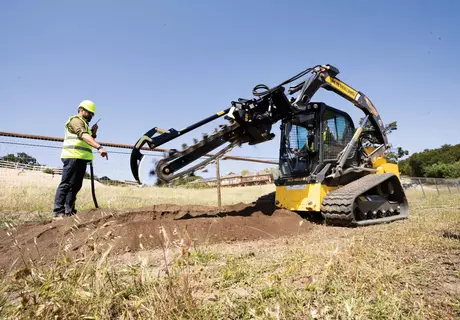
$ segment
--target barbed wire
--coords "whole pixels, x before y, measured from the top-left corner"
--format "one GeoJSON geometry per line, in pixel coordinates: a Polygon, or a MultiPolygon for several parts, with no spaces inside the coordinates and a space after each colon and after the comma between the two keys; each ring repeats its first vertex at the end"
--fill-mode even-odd
{"type": "MultiPolygon", "coordinates": [[[[411,177],[401,176],[402,183],[405,190],[411,190],[420,191],[425,198],[429,192],[435,192],[439,195],[442,193],[456,193],[460,192],[460,179],[433,178],[425,177],[411,177]]],[[[12,136],[5,136],[10,139],[30,139],[34,140],[47,141],[47,144],[35,143],[30,143],[14,141],[0,140],[0,145],[12,145],[26,147],[41,148],[45,148],[58,150],[62,149],[62,141],[57,138],[49,137],[40,137],[40,139],[34,139],[32,134],[24,137],[12,136]]],[[[114,148],[131,149],[133,147],[126,145],[122,145],[112,144],[106,147],[110,154],[131,155],[131,151],[115,151],[114,148]]],[[[262,156],[248,158],[244,158],[244,156],[233,156],[227,160],[237,160],[251,162],[266,161],[278,159],[270,157],[260,157],[262,156]]],[[[142,149],[146,151],[143,155],[147,157],[160,158],[167,152],[166,151],[142,149]]],[[[133,183],[124,181],[111,180],[111,184],[121,185],[133,183]]],[[[0,136],[2,135],[0,131],[0,136]]]]}
{"type": "MultiPolygon", "coordinates": [[[[56,146],[46,145],[36,144],[20,143],[16,142],[4,141],[0,140],[0,143],[14,145],[26,146],[33,147],[40,147],[57,149],[61,149],[63,147],[61,146],[56,146]]],[[[126,152],[116,151],[111,150],[110,153],[113,154],[119,154],[128,155],[132,154],[130,152],[126,152]]],[[[144,154],[145,156],[156,157],[161,157],[160,155],[144,154]]],[[[92,153],[96,153],[98,152],[94,152],[92,153]]]]}
{"type": "MultiPolygon", "coordinates": [[[[23,143],[15,142],[0,140],[0,143],[14,145],[16,145],[34,147],[39,147],[56,149],[60,149],[63,147],[61,146],[56,146],[39,144],[23,143]]],[[[271,160],[278,160],[277,158],[269,157],[250,157],[250,159],[271,160]]],[[[131,152],[126,152],[116,151],[110,150],[110,153],[115,154],[131,155],[131,152]]],[[[144,156],[155,157],[162,157],[159,155],[154,155],[146,153],[145,152],[144,156]]],[[[149,150],[145,150],[143,151],[151,152],[155,152],[162,153],[161,151],[149,150]]],[[[38,140],[47,141],[44,139],[40,139],[38,140]]],[[[241,156],[244,157],[248,157],[246,156],[241,156]]],[[[54,142],[58,142],[60,141],[56,141],[54,142]]],[[[110,148],[112,147],[107,147],[110,148]]]]}
{"type": "Polygon", "coordinates": [[[0,140],[0,143],[8,144],[13,145],[29,146],[34,147],[42,147],[49,148],[60,149],[63,147],[59,146],[43,145],[35,144],[19,143],[15,142],[5,141],[0,140]]]}

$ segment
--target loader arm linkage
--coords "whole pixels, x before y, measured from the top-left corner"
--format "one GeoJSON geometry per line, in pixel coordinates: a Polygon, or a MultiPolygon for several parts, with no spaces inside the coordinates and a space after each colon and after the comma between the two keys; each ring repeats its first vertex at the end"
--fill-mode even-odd
{"type": "Polygon", "coordinates": [[[167,182],[193,172],[202,168],[228,153],[233,147],[245,144],[253,145],[273,139],[275,135],[271,132],[272,125],[281,120],[287,119],[300,112],[304,111],[316,92],[321,88],[334,92],[351,102],[366,114],[374,128],[374,134],[377,142],[387,148],[388,142],[383,123],[377,111],[370,100],[362,93],[354,89],[335,77],[340,71],[331,65],[320,65],[307,69],[277,86],[269,88],[265,85],[259,85],[253,88],[254,99],[240,99],[232,102],[230,107],[181,130],[171,129],[165,130],[155,127],[145,133],[136,143],[131,154],[130,164],[133,176],[140,184],[139,167],[144,155],[139,151],[146,145],[152,150],[201,126],[224,116],[229,123],[218,128],[210,135],[204,134],[202,141],[196,141],[193,145],[182,150],[169,150],[169,154],[157,163],[154,172],[161,181],[167,182]],[[289,88],[286,96],[284,85],[291,83],[307,75],[311,75],[307,79],[289,88]],[[182,171],[180,170],[203,157],[206,159],[182,171]],[[221,150],[214,154],[210,155],[208,153],[224,145],[221,150]],[[296,98],[292,96],[300,91],[296,98]]]}

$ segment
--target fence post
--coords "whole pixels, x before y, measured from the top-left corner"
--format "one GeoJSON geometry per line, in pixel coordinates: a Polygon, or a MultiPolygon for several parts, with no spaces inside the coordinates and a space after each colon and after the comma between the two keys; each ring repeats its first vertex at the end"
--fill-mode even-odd
{"type": "Polygon", "coordinates": [[[421,179],[418,179],[419,184],[423,193],[423,195],[426,199],[426,197],[425,190],[424,192],[423,186],[421,182],[421,179]]]}
{"type": "Polygon", "coordinates": [[[433,178],[433,179],[435,183],[436,188],[438,195],[440,195],[439,188],[438,190],[438,185],[436,179],[437,178],[433,178]]]}
{"type": "Polygon", "coordinates": [[[217,189],[218,207],[221,207],[221,189],[220,176],[219,159],[217,159],[216,162],[216,175],[217,189]]]}

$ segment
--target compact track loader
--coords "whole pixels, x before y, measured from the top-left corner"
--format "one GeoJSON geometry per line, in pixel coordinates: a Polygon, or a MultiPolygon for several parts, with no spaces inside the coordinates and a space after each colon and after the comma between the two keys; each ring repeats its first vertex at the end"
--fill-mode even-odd
{"type": "Polygon", "coordinates": [[[356,226],[369,225],[407,218],[409,213],[407,200],[400,181],[398,165],[386,162],[384,151],[388,149],[387,129],[395,124],[385,127],[379,114],[367,96],[349,86],[337,78],[338,69],[330,65],[318,65],[304,71],[272,88],[262,84],[253,88],[254,98],[233,100],[230,107],[181,130],[172,129],[166,130],[155,127],[144,134],[134,146],[130,161],[132,173],[140,184],[139,165],[143,158],[141,150],[145,144],[152,150],[222,116],[228,122],[210,135],[203,135],[203,139],[182,150],[172,150],[156,164],[154,171],[160,181],[168,182],[201,169],[223,156],[236,146],[259,144],[273,139],[272,126],[279,122],[281,134],[279,153],[279,177],[275,180],[276,192],[262,198],[273,202],[276,206],[299,212],[321,213],[327,224],[345,226],[356,226]],[[364,118],[359,127],[355,127],[349,115],[324,103],[312,101],[312,97],[321,88],[334,92],[351,102],[364,112],[364,118]],[[284,85],[300,80],[286,90],[284,85]],[[218,148],[214,154],[208,154],[218,148]]]}

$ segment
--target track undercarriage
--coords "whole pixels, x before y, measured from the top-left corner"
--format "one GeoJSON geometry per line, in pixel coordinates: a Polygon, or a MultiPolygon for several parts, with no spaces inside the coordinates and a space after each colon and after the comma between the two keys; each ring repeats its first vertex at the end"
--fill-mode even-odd
{"type": "Polygon", "coordinates": [[[324,199],[321,206],[321,213],[327,224],[345,226],[361,226],[388,222],[408,218],[408,203],[401,185],[396,175],[388,174],[369,174],[336,190],[329,192],[324,199]]]}

